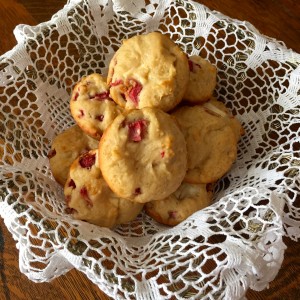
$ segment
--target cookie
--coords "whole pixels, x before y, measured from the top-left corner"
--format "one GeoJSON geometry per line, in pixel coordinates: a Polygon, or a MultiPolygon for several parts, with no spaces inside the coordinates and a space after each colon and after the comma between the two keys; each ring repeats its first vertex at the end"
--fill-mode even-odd
{"type": "Polygon", "coordinates": [[[154,201],[149,202],[145,204],[145,210],[148,215],[158,222],[166,225],[173,226],[177,225],[186,219],[190,216],[197,211],[202,209],[210,205],[212,200],[212,192],[208,189],[206,184],[196,184],[182,183],[180,187],[173,193],[168,197],[162,200],[154,201]]]}
{"type": "Polygon", "coordinates": [[[184,181],[191,183],[211,183],[216,181],[222,177],[231,167],[237,156],[237,144],[242,132],[242,128],[238,120],[229,114],[224,104],[215,100],[212,100],[202,105],[198,105],[191,107],[184,106],[178,109],[172,114],[178,122],[187,142],[188,164],[188,169],[184,181]]]}
{"type": "Polygon", "coordinates": [[[117,197],[111,190],[103,179],[101,172],[98,166],[98,150],[92,150],[77,158],[71,165],[69,175],[64,188],[64,193],[67,204],[74,217],[74,218],[87,221],[88,222],[100,226],[109,228],[134,220],[141,211],[143,207],[143,204],[131,202],[131,201],[117,197]]]}
{"type": "Polygon", "coordinates": [[[149,107],[153,107],[158,108],[164,111],[168,111],[175,107],[182,99],[188,83],[189,77],[189,71],[188,60],[184,52],[167,36],[157,32],[153,32],[148,34],[139,35],[123,41],[121,46],[113,57],[110,63],[107,81],[110,87],[110,94],[114,101],[126,109],[131,109],[149,107]]]}
{"type": "Polygon", "coordinates": [[[132,110],[123,115],[119,115],[105,131],[99,143],[99,154],[100,166],[103,176],[112,190],[121,197],[134,201],[144,203],[152,200],[163,199],[176,190],[180,185],[185,175],[187,159],[186,145],[184,137],[178,126],[170,115],[158,109],[152,108],[142,108],[144,109],[132,110]]]}
{"type": "Polygon", "coordinates": [[[217,75],[217,71],[216,67],[209,62],[210,61],[204,59],[199,56],[189,56],[189,66],[190,72],[189,81],[185,93],[183,97],[186,100],[191,103],[200,103],[204,102],[208,100],[212,97],[214,90],[216,86],[217,75]]]}
{"type": "Polygon", "coordinates": [[[73,90],[70,102],[70,108],[71,114],[78,125],[85,133],[94,138],[99,140],[103,132],[107,127],[120,112],[121,108],[117,106],[115,102],[109,97],[109,89],[106,83],[106,79],[99,74],[95,73],[82,78],[76,85],[73,90]]]}
{"type": "Polygon", "coordinates": [[[69,128],[55,137],[52,143],[51,148],[48,154],[49,161],[52,174],[55,179],[59,184],[64,185],[67,179],[70,166],[72,163],[79,155],[92,149],[97,149],[99,141],[92,138],[87,135],[76,125],[69,128]]]}
{"type": "Polygon", "coordinates": [[[230,119],[230,125],[233,130],[234,130],[237,141],[239,141],[240,137],[244,135],[245,133],[244,129],[239,121],[230,111],[221,101],[219,101],[214,97],[212,97],[209,101],[202,104],[207,112],[211,112],[209,113],[214,114],[217,116],[229,117],[230,119]]]}

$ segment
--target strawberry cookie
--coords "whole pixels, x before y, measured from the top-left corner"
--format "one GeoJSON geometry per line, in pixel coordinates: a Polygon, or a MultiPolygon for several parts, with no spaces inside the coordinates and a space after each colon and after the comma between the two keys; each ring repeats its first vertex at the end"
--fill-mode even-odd
{"type": "Polygon", "coordinates": [[[243,130],[238,120],[231,115],[222,103],[213,99],[209,102],[191,107],[184,106],[178,109],[172,114],[178,122],[187,142],[188,164],[188,169],[184,181],[191,183],[210,183],[214,182],[223,176],[231,167],[237,156],[237,144],[243,130]]]}
{"type": "Polygon", "coordinates": [[[98,165],[98,150],[92,150],[77,158],[71,165],[69,176],[66,182],[64,189],[65,198],[70,211],[76,219],[84,220],[95,225],[111,228],[119,224],[123,224],[128,222],[134,220],[141,211],[144,205],[120,198],[113,193],[104,180],[98,165]]]}
{"type": "Polygon", "coordinates": [[[99,74],[95,73],[82,78],[75,86],[73,90],[70,102],[70,108],[71,114],[76,122],[84,132],[94,138],[99,140],[103,132],[116,116],[120,113],[121,109],[109,96],[109,89],[106,83],[106,79],[99,74]]]}
{"type": "Polygon", "coordinates": [[[199,103],[204,102],[210,99],[216,86],[217,72],[217,68],[208,61],[204,59],[199,56],[192,56],[188,58],[190,73],[189,80],[187,88],[183,97],[186,100],[191,103],[199,103]]]}
{"type": "Polygon", "coordinates": [[[99,152],[100,168],[107,183],[114,192],[121,197],[137,202],[145,203],[151,200],[163,199],[175,191],[180,185],[185,175],[187,159],[186,144],[184,136],[171,116],[158,109],[152,108],[146,108],[138,110],[132,110],[123,115],[119,115],[105,131],[99,143],[99,152]]]}
{"type": "Polygon", "coordinates": [[[158,108],[164,111],[169,111],[181,101],[189,80],[189,69],[188,60],[184,52],[167,36],[157,32],[135,36],[127,40],[124,40],[121,46],[115,54],[110,63],[107,81],[110,88],[110,94],[114,101],[126,109],[131,109],[149,107],[153,107],[158,108]]]}
{"type": "Polygon", "coordinates": [[[196,184],[182,183],[178,189],[168,197],[162,200],[154,201],[149,202],[145,204],[145,212],[155,220],[160,223],[171,226],[175,226],[186,219],[191,215],[197,211],[206,207],[210,205],[212,200],[212,193],[209,187],[205,184],[196,184]]]}
{"type": "Polygon", "coordinates": [[[55,137],[52,143],[51,148],[48,154],[49,161],[52,174],[56,181],[62,185],[64,185],[66,181],[68,176],[69,168],[72,163],[79,155],[92,149],[97,149],[99,141],[96,140],[88,136],[76,125],[69,128],[55,137]]]}

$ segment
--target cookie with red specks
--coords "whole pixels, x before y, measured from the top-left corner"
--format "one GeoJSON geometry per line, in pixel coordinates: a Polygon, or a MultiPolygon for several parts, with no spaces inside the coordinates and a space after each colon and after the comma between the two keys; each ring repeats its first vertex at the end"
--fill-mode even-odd
{"type": "Polygon", "coordinates": [[[92,149],[97,149],[99,141],[92,138],[88,136],[76,125],[69,128],[57,135],[54,139],[52,143],[51,148],[48,154],[49,161],[52,174],[55,179],[59,184],[64,185],[67,179],[68,174],[70,166],[72,163],[79,155],[92,149]]]}
{"type": "Polygon", "coordinates": [[[137,202],[143,203],[153,200],[163,199],[176,190],[180,185],[185,175],[187,159],[186,144],[184,137],[178,126],[172,117],[168,114],[158,109],[152,108],[144,108],[130,111],[118,116],[105,131],[99,143],[99,154],[100,168],[105,179],[108,184],[115,193],[121,197],[137,202]]]}
{"type": "Polygon", "coordinates": [[[212,201],[212,193],[206,184],[190,184],[183,182],[180,186],[176,191],[166,198],[162,200],[154,201],[149,202],[145,204],[145,210],[148,215],[158,222],[166,225],[173,226],[177,225],[186,219],[190,216],[197,211],[202,209],[210,205],[212,201]]]}
{"type": "Polygon", "coordinates": [[[188,61],[189,63],[190,74],[188,83],[187,88],[183,97],[186,100],[191,103],[200,103],[204,102],[208,100],[212,97],[215,87],[216,87],[217,71],[216,67],[209,62],[209,61],[204,59],[199,56],[190,56],[188,61]]]}
{"type": "Polygon", "coordinates": [[[201,105],[190,107],[184,106],[178,109],[172,114],[178,122],[187,142],[188,164],[188,169],[184,181],[191,183],[211,183],[216,181],[222,177],[231,167],[237,156],[237,144],[243,130],[238,120],[231,115],[222,103],[214,99],[201,105]]]}
{"type": "Polygon", "coordinates": [[[131,109],[149,107],[153,107],[158,108],[164,111],[168,111],[175,107],[182,99],[188,83],[189,77],[189,69],[188,60],[184,52],[167,36],[157,32],[153,32],[148,34],[138,35],[124,41],[113,57],[110,63],[107,81],[110,88],[110,94],[114,101],[126,109],[131,109]]]}
{"type": "Polygon", "coordinates": [[[99,74],[95,73],[82,78],[75,86],[73,90],[70,102],[70,108],[71,114],[78,125],[85,133],[96,139],[100,139],[104,130],[121,111],[121,108],[109,97],[109,89],[106,83],[106,79],[99,74]]]}
{"type": "Polygon", "coordinates": [[[78,157],[71,165],[69,175],[64,188],[64,194],[69,210],[73,213],[74,218],[87,221],[88,222],[99,226],[111,228],[119,224],[123,224],[134,220],[141,211],[143,207],[143,204],[133,202],[126,199],[120,198],[113,193],[104,180],[102,176],[101,171],[98,166],[98,149],[92,150],[78,157]]]}

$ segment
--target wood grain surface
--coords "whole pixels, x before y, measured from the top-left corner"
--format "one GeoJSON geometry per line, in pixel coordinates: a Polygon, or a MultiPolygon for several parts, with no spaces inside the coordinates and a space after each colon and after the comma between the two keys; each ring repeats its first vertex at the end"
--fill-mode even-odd
{"type": "MultiPolygon", "coordinates": [[[[2,219],[0,219],[0,299],[11,300],[24,299],[28,300],[45,299],[49,300],[60,299],[72,300],[77,299],[110,299],[84,275],[75,269],[49,283],[33,283],[19,271],[18,260],[18,253],[15,242],[6,228],[2,219]]],[[[241,1],[231,0],[212,1],[204,0],[200,2],[211,8],[236,19],[249,21],[264,34],[285,42],[286,46],[300,53],[300,2],[295,0],[264,0],[258,1],[245,0],[241,1]]],[[[0,55],[11,49],[17,43],[12,33],[15,26],[22,23],[32,25],[49,20],[53,14],[63,7],[66,2],[65,0],[0,0],[0,55]]],[[[247,299],[282,299],[289,300],[300,299],[300,243],[285,239],[287,247],[283,264],[281,269],[275,280],[271,283],[269,289],[259,292],[248,290],[247,299]]]]}

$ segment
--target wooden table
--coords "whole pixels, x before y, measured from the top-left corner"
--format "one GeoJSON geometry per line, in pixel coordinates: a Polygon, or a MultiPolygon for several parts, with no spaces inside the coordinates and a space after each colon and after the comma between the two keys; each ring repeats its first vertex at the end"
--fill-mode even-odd
{"type": "MultiPolygon", "coordinates": [[[[20,273],[18,265],[18,251],[15,246],[15,242],[6,228],[1,218],[0,223],[0,299],[9,299],[13,300],[22,299],[32,300],[41,299],[53,300],[60,299],[109,299],[97,286],[93,284],[80,272],[73,270],[49,283],[33,283],[20,273]]],[[[287,46],[300,54],[300,5],[298,0],[264,0],[260,1],[248,0],[239,1],[231,0],[221,0],[217,1],[201,0],[200,2],[233,18],[249,21],[264,34],[285,42],[287,46]]],[[[13,30],[16,25],[22,23],[32,25],[48,20],[53,14],[64,6],[66,0],[0,0],[0,54],[6,52],[16,44],[13,34],[13,30]]],[[[261,292],[248,291],[247,299],[300,299],[300,244],[285,238],[287,246],[285,257],[282,267],[276,279],[270,284],[270,288],[261,292]]]]}

